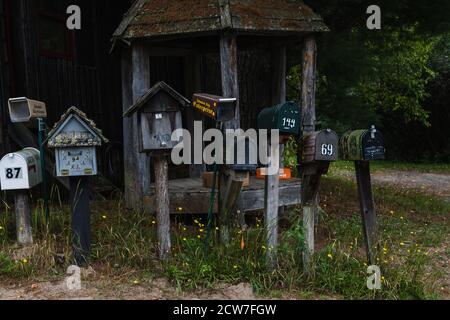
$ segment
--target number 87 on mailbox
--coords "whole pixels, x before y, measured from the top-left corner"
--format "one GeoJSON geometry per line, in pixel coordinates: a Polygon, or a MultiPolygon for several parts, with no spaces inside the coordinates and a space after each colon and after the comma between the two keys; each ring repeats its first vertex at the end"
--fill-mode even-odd
{"type": "Polygon", "coordinates": [[[42,175],[40,165],[40,153],[37,149],[31,148],[26,148],[21,151],[8,154],[1,159],[0,164],[0,176],[1,188],[3,191],[12,190],[27,190],[32,188],[42,182],[42,175]]]}

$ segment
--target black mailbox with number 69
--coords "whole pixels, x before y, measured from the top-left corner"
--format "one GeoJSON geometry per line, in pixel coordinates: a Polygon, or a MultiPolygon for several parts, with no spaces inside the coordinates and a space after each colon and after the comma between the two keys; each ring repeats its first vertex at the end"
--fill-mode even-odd
{"type": "Polygon", "coordinates": [[[303,163],[310,163],[319,161],[330,162],[337,161],[339,157],[338,153],[339,145],[339,141],[338,137],[336,133],[330,129],[325,129],[327,130],[318,131],[310,134],[303,137],[303,163]]]}
{"type": "Polygon", "coordinates": [[[264,109],[261,111],[258,117],[258,129],[262,129],[273,130],[278,129],[281,136],[288,135],[299,135],[300,131],[301,118],[300,113],[300,109],[299,105],[293,102],[288,102],[276,106],[264,109]]]}

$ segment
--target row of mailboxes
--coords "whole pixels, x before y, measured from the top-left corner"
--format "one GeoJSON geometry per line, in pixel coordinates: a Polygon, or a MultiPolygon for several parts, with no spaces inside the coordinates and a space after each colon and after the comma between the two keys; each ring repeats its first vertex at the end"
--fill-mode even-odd
{"type": "Polygon", "coordinates": [[[25,190],[30,189],[38,185],[42,182],[42,174],[40,164],[40,154],[39,150],[32,148],[25,148],[23,150],[5,155],[0,162],[0,176],[1,188],[3,191],[12,190],[25,190]]]}

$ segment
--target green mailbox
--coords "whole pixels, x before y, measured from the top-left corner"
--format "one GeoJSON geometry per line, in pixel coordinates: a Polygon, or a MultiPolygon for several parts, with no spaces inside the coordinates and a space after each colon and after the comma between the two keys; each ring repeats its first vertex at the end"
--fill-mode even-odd
{"type": "Polygon", "coordinates": [[[340,140],[340,150],[343,160],[356,161],[385,160],[385,148],[383,136],[373,125],[369,130],[358,130],[345,133],[340,140]]]}
{"type": "Polygon", "coordinates": [[[299,135],[300,133],[301,118],[300,113],[300,106],[293,102],[288,102],[272,107],[263,109],[260,113],[258,117],[258,129],[266,129],[268,130],[277,129],[280,131],[280,135],[299,135]]]}

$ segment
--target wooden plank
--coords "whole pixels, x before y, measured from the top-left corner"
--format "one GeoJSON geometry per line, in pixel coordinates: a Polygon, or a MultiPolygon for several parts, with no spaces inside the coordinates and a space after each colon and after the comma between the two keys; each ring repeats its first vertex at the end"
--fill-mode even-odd
{"type": "MultiPolygon", "coordinates": [[[[178,179],[169,181],[170,210],[171,214],[207,214],[209,207],[210,188],[204,188],[201,179],[178,179]]],[[[258,180],[252,177],[250,187],[244,187],[235,207],[242,212],[247,212],[260,211],[264,210],[264,180],[258,180]]],[[[279,205],[288,207],[301,204],[301,186],[300,179],[294,179],[291,181],[280,181],[279,196],[279,205]]],[[[156,205],[155,194],[155,184],[151,184],[151,193],[148,199],[148,207],[151,213],[156,213],[155,209],[156,205]]],[[[218,213],[217,199],[214,213],[218,213]]]]}
{"type": "Polygon", "coordinates": [[[154,159],[156,190],[156,207],[158,230],[158,244],[160,260],[166,262],[170,259],[171,242],[170,233],[170,208],[168,172],[168,159],[164,156],[156,156],[154,159]]]}

